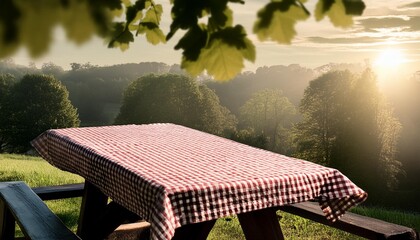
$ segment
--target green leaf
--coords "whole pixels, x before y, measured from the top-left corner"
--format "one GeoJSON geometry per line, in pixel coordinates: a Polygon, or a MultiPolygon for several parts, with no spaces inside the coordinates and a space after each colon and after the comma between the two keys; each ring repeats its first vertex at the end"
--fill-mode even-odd
{"type": "Polygon", "coordinates": [[[235,76],[241,71],[244,66],[243,61],[243,56],[241,51],[235,47],[223,42],[222,40],[217,39],[212,41],[208,47],[201,50],[199,58],[195,61],[189,61],[184,58],[182,62],[181,67],[191,74],[195,76],[199,74],[204,70],[205,70],[217,80],[227,80],[231,79],[235,76]]]}
{"type": "Polygon", "coordinates": [[[208,45],[206,45],[207,41],[207,31],[204,30],[205,26],[197,26],[193,32],[192,28],[180,41],[176,47],[176,49],[184,48],[184,49],[181,67],[191,74],[195,76],[199,74],[205,70],[217,80],[227,80],[232,78],[241,71],[244,66],[243,60],[255,61],[256,55],[255,47],[252,42],[246,37],[246,33],[243,27],[239,25],[225,28],[211,35],[208,45]]]}
{"type": "MultiPolygon", "coordinates": [[[[37,7],[37,3],[30,1],[18,1],[18,6],[20,10],[25,12],[25,15],[21,16],[18,22],[18,26],[20,31],[19,37],[23,44],[27,49],[31,57],[38,57],[43,53],[47,52],[52,39],[52,35],[55,24],[59,21],[59,11],[56,11],[57,3],[46,6],[41,7],[37,7]]],[[[83,11],[81,14],[83,15],[83,11]]]]}
{"type": "Polygon", "coordinates": [[[247,38],[244,39],[244,40],[246,47],[241,49],[241,52],[244,58],[252,62],[255,62],[256,58],[256,49],[252,41],[247,38]]]}
{"type": "Polygon", "coordinates": [[[134,5],[135,5],[135,6],[139,11],[145,9],[145,6],[146,0],[137,0],[134,5]]]}
{"type": "Polygon", "coordinates": [[[203,49],[199,59],[205,59],[205,64],[207,72],[211,75],[217,80],[229,80],[236,76],[241,71],[244,66],[243,61],[243,56],[240,50],[235,47],[229,45],[220,40],[216,40],[211,43],[209,48],[203,49]]]}
{"type": "Polygon", "coordinates": [[[119,43],[118,46],[119,47],[121,51],[125,51],[128,50],[129,46],[129,44],[127,43],[119,43]]]}
{"type": "Polygon", "coordinates": [[[344,28],[351,27],[353,24],[353,20],[351,15],[346,15],[346,10],[345,8],[342,0],[336,0],[335,4],[332,5],[330,9],[327,13],[328,16],[335,27],[340,27],[344,28]]]}
{"type": "MultiPolygon", "coordinates": [[[[19,46],[20,45],[16,42],[7,43],[7,42],[0,41],[0,58],[4,58],[11,55],[17,51],[19,46]]],[[[3,32],[0,24],[0,36],[2,36],[3,32]]]]}
{"type": "Polygon", "coordinates": [[[256,57],[256,52],[255,47],[251,40],[250,40],[246,37],[247,35],[245,30],[242,25],[237,25],[234,27],[228,27],[217,32],[212,34],[210,38],[210,42],[211,41],[215,39],[220,39],[225,43],[231,46],[235,47],[240,50],[244,58],[252,62],[254,62],[256,57]]]}
{"type": "Polygon", "coordinates": [[[155,7],[154,8],[157,14],[159,14],[161,16],[163,12],[163,8],[161,4],[157,4],[153,6],[155,7]]]}
{"type": "Polygon", "coordinates": [[[167,35],[172,36],[179,28],[185,30],[189,28],[198,24],[198,17],[202,15],[205,8],[204,1],[190,0],[174,0],[172,9],[171,14],[173,21],[170,26],[171,32],[167,35]]]}
{"type": "Polygon", "coordinates": [[[294,27],[297,21],[302,20],[306,20],[309,16],[309,15],[302,6],[292,5],[286,11],[278,9],[271,12],[267,7],[259,12],[259,20],[255,23],[254,28],[254,32],[261,41],[270,40],[276,41],[280,43],[290,44],[292,39],[297,34],[294,27]],[[269,20],[265,20],[269,17],[267,16],[270,15],[269,20]]]}
{"type": "Polygon", "coordinates": [[[128,25],[128,30],[130,31],[134,31],[138,32],[139,25],[137,24],[132,24],[128,25]]]}
{"type": "Polygon", "coordinates": [[[228,27],[223,29],[216,32],[211,35],[211,39],[210,41],[214,39],[221,39],[226,43],[239,49],[247,47],[246,46],[245,41],[246,37],[246,33],[244,28],[240,25],[236,25],[235,27],[228,27]]]}
{"type": "Polygon", "coordinates": [[[321,20],[327,15],[335,27],[340,27],[345,28],[349,27],[353,25],[353,20],[351,15],[361,15],[365,9],[365,5],[363,1],[359,0],[320,0],[316,6],[315,13],[315,17],[317,21],[321,20]]]}
{"type": "Polygon", "coordinates": [[[155,25],[159,25],[159,23],[161,19],[161,12],[159,15],[159,12],[154,10],[154,8],[152,7],[148,9],[145,16],[142,20],[142,22],[151,22],[157,24],[155,25]]]}
{"type": "Polygon", "coordinates": [[[363,12],[365,8],[366,7],[364,2],[360,0],[343,0],[343,4],[344,4],[346,10],[346,14],[351,15],[358,15],[358,16],[362,15],[363,12]]]}
{"type": "Polygon", "coordinates": [[[19,29],[17,25],[21,14],[19,9],[15,1],[0,1],[0,24],[0,37],[1,35],[0,42],[1,45],[0,52],[1,55],[1,52],[5,52],[4,45],[15,45],[18,40],[19,29]]]}
{"type": "Polygon", "coordinates": [[[126,7],[132,6],[132,4],[130,0],[122,0],[123,5],[126,7]]]}
{"type": "Polygon", "coordinates": [[[146,0],[145,3],[145,8],[147,9],[152,6],[152,4],[151,0],[146,0]]]}
{"type": "Polygon", "coordinates": [[[74,41],[79,44],[87,41],[92,37],[96,30],[95,24],[91,16],[90,10],[86,4],[82,2],[74,2],[72,1],[66,9],[64,9],[62,16],[62,23],[65,30],[68,38],[74,41]]]}
{"type": "Polygon", "coordinates": [[[205,69],[205,63],[206,63],[205,59],[198,59],[195,61],[191,61],[189,60],[185,57],[183,57],[181,63],[181,68],[186,70],[189,74],[193,76],[197,76],[202,73],[205,69]]]}
{"type": "Polygon", "coordinates": [[[335,0],[319,0],[316,6],[315,13],[315,17],[317,21],[319,21],[323,19],[327,11],[329,11],[331,7],[335,2],[335,0]]]}
{"type": "Polygon", "coordinates": [[[229,0],[229,2],[237,3],[244,4],[246,3],[242,0],[229,0]]]}
{"type": "Polygon", "coordinates": [[[121,0],[105,0],[107,1],[99,0],[90,0],[89,3],[96,7],[101,6],[101,7],[105,7],[112,10],[117,9],[122,9],[121,0]]]}
{"type": "Polygon", "coordinates": [[[138,11],[136,7],[134,6],[129,6],[131,7],[127,7],[126,14],[126,19],[127,23],[128,23],[132,22],[135,18],[137,14],[138,11]]]}
{"type": "Polygon", "coordinates": [[[293,2],[289,1],[282,1],[280,2],[272,2],[268,4],[263,8],[259,10],[257,15],[258,19],[254,27],[263,28],[268,28],[272,20],[274,12],[276,11],[280,11],[284,12],[288,11],[293,2]]]}
{"type": "Polygon", "coordinates": [[[138,28],[138,32],[136,33],[145,33],[147,41],[150,43],[154,45],[156,45],[160,43],[165,43],[166,41],[165,35],[164,34],[161,29],[160,29],[153,23],[140,23],[139,27],[138,28]]]}
{"type": "Polygon", "coordinates": [[[207,37],[208,33],[204,25],[197,25],[195,26],[190,28],[186,34],[181,38],[175,47],[176,50],[183,49],[183,55],[185,58],[185,60],[192,61],[196,61],[198,58],[200,54],[201,49],[205,47],[207,43],[207,37]]]}
{"type": "Polygon", "coordinates": [[[130,42],[134,42],[134,37],[132,33],[127,29],[126,29],[124,25],[126,23],[115,23],[114,30],[114,31],[111,36],[115,36],[110,42],[108,45],[109,48],[118,47],[123,51],[127,50],[130,42]]]}
{"type": "Polygon", "coordinates": [[[228,27],[233,25],[233,11],[228,7],[224,10],[224,14],[227,18],[227,20],[224,26],[228,27]]]}
{"type": "Polygon", "coordinates": [[[224,27],[228,21],[232,16],[231,12],[227,11],[226,12],[227,6],[227,1],[225,0],[218,0],[214,1],[206,1],[209,5],[209,11],[211,15],[209,22],[212,22],[215,26],[220,27],[224,27]]]}
{"type": "Polygon", "coordinates": [[[214,24],[213,29],[218,29],[226,27],[231,27],[233,23],[233,12],[230,8],[226,7],[222,12],[217,12],[217,15],[214,9],[209,20],[209,28],[210,30],[210,25],[212,22],[213,26],[214,24]]]}

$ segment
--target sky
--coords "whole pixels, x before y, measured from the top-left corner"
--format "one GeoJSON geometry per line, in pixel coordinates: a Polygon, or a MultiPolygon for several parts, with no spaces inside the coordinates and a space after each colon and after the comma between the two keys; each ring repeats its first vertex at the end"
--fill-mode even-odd
{"type": "MultiPolygon", "coordinates": [[[[231,4],[234,11],[234,21],[243,25],[247,29],[250,38],[257,47],[257,60],[253,63],[246,63],[246,70],[252,71],[261,66],[299,64],[303,66],[312,68],[331,63],[369,63],[384,75],[388,75],[390,71],[412,73],[420,70],[420,0],[364,0],[367,6],[362,16],[354,18],[354,24],[351,28],[343,29],[337,28],[326,18],[318,23],[313,16],[307,21],[299,22],[296,26],[298,34],[291,45],[282,45],[272,42],[259,42],[251,30],[256,17],[256,12],[266,4],[269,0],[245,0],[245,5],[231,4]]],[[[122,52],[118,49],[108,49],[102,39],[95,38],[80,46],[66,40],[63,31],[57,28],[53,45],[48,53],[40,58],[30,59],[23,48],[12,57],[17,64],[28,65],[30,61],[35,62],[37,67],[41,67],[43,63],[51,62],[66,69],[70,69],[70,63],[89,63],[100,66],[127,63],[152,62],[163,62],[169,64],[179,64],[181,59],[181,52],[173,49],[181,34],[177,34],[174,39],[163,45],[153,46],[145,42],[141,37],[137,37],[135,42],[127,51],[122,52]]],[[[169,1],[155,1],[163,4],[166,13],[162,23],[163,30],[167,32],[169,24],[169,1]]],[[[305,5],[312,13],[317,1],[309,0],[305,5]]]]}

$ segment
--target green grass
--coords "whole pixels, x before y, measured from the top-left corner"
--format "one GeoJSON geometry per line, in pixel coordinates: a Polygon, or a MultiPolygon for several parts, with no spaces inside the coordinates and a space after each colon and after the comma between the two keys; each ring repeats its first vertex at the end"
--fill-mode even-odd
{"type": "Polygon", "coordinates": [[[42,159],[37,157],[33,157],[21,155],[7,154],[0,154],[0,181],[14,181],[18,180],[26,182],[30,187],[42,186],[55,185],[69,183],[79,183],[85,181],[80,177],[79,176],[62,171],[51,165],[42,159]]]}
{"type": "Polygon", "coordinates": [[[358,214],[375,218],[383,220],[389,222],[405,226],[416,229],[418,232],[420,229],[420,214],[416,213],[404,212],[403,211],[387,209],[379,207],[364,207],[360,206],[352,209],[351,212],[358,214]]]}
{"type": "MultiPolygon", "coordinates": [[[[32,187],[84,182],[82,178],[76,175],[61,171],[46,162],[40,158],[9,154],[0,154],[0,181],[23,181],[32,187]]],[[[338,239],[362,239],[353,235],[288,213],[278,212],[281,217],[280,222],[282,230],[286,239],[294,240],[301,239],[315,240],[338,239]]],[[[356,207],[351,211],[359,214],[369,216],[420,230],[420,214],[409,213],[393,210],[387,210],[382,208],[364,207],[356,207]]],[[[77,229],[77,223],[81,200],[78,198],[74,199],[47,201],[47,205],[60,217],[67,226],[73,230],[77,229]]],[[[244,236],[237,218],[235,216],[227,218],[219,219],[210,234],[207,240],[218,240],[222,239],[237,240],[243,240],[244,236]]]]}
{"type": "MultiPolygon", "coordinates": [[[[23,181],[32,187],[64,184],[69,183],[79,183],[85,181],[81,177],[70,173],[59,170],[40,158],[21,155],[7,154],[0,154],[0,181],[23,181]]],[[[75,199],[54,200],[46,202],[50,209],[57,214],[70,229],[75,230],[77,227],[77,223],[81,201],[80,197],[75,199]]],[[[17,235],[21,235],[20,230],[17,235]]]]}
{"type": "MultiPolygon", "coordinates": [[[[305,219],[294,215],[282,212],[278,212],[278,215],[281,216],[280,223],[282,231],[286,239],[291,240],[298,240],[302,239],[313,240],[340,239],[345,240],[352,240],[363,239],[354,235],[305,219]]],[[[235,217],[231,217],[229,218],[219,219],[209,235],[208,240],[218,240],[222,239],[237,240],[241,240],[245,239],[241,227],[237,218],[235,217]]]]}

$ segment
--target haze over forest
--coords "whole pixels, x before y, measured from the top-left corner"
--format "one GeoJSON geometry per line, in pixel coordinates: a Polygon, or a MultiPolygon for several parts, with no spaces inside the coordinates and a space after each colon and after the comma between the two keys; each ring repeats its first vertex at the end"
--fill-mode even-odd
{"type": "MultiPolygon", "coordinates": [[[[39,68],[33,65],[27,67],[16,64],[10,59],[0,61],[0,74],[12,74],[17,81],[27,74],[42,74],[53,75],[66,86],[71,102],[77,109],[82,126],[93,126],[113,124],[122,104],[123,93],[129,84],[140,77],[151,73],[158,74],[185,74],[177,65],[169,65],[164,63],[150,62],[114,65],[101,67],[88,63],[71,63],[71,70],[65,70],[61,67],[52,63],[45,63],[39,68]]],[[[311,81],[327,73],[339,70],[348,70],[353,74],[360,74],[371,66],[367,62],[357,64],[327,64],[313,69],[304,67],[297,64],[268,66],[260,67],[254,72],[244,72],[228,82],[214,82],[204,75],[198,76],[197,81],[204,84],[215,92],[221,104],[239,119],[237,128],[241,128],[241,107],[258,92],[266,89],[279,90],[294,106],[298,108],[311,81]]],[[[418,107],[420,100],[420,72],[414,72],[403,77],[396,75],[389,75],[386,82],[382,81],[378,76],[378,85],[394,112],[395,117],[401,123],[402,129],[397,148],[397,158],[402,164],[403,172],[397,176],[399,181],[399,186],[391,191],[397,191],[407,197],[407,202],[397,203],[401,208],[420,211],[416,203],[411,200],[419,196],[420,169],[418,141],[420,143],[420,111],[418,107]],[[389,81],[389,77],[397,77],[399,81],[389,81]]],[[[292,121],[299,122],[303,115],[297,114],[292,121]]],[[[393,201],[386,204],[397,204],[393,201]]]]}

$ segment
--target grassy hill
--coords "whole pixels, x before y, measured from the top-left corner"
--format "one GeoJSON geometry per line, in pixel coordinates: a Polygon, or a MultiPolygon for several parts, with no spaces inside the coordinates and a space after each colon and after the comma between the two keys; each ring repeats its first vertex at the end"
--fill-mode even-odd
{"type": "MultiPolygon", "coordinates": [[[[0,154],[0,181],[23,181],[32,187],[41,186],[83,182],[82,178],[76,175],[66,172],[61,171],[40,158],[21,155],[0,154]]],[[[286,239],[361,239],[353,235],[290,214],[280,212],[281,217],[280,222],[282,229],[286,239]]],[[[358,207],[353,210],[359,214],[379,218],[388,221],[418,229],[420,229],[420,214],[402,212],[375,208],[358,207]]],[[[76,231],[81,198],[73,199],[47,201],[47,205],[58,215],[69,228],[76,231]]],[[[208,240],[218,240],[223,239],[236,240],[245,239],[236,216],[227,218],[219,219],[209,236],[208,240]]]]}

